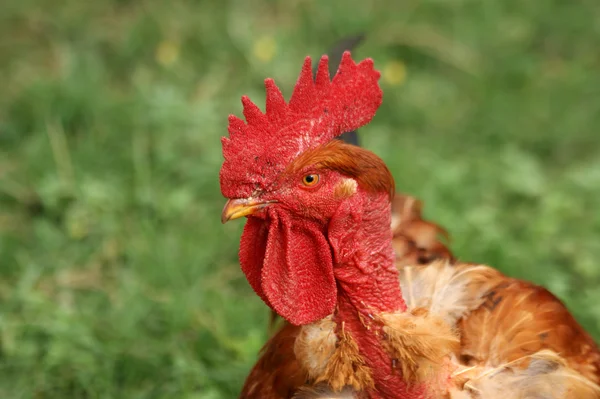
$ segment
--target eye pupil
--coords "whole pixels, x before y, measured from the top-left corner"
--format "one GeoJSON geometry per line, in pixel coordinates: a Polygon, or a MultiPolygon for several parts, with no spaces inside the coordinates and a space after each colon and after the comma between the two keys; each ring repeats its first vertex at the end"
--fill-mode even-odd
{"type": "Polygon", "coordinates": [[[303,184],[306,186],[313,186],[318,183],[319,179],[319,175],[315,174],[308,174],[303,177],[303,184]]]}

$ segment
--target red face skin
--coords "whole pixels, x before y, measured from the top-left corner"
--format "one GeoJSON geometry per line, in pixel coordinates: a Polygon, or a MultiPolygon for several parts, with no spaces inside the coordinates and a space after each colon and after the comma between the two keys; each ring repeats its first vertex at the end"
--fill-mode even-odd
{"type": "Polygon", "coordinates": [[[321,224],[326,225],[346,198],[338,198],[335,194],[336,187],[347,178],[336,171],[309,166],[291,174],[285,173],[266,191],[260,195],[260,199],[277,202],[269,206],[270,210],[284,211],[296,218],[311,219],[321,224]],[[313,176],[311,184],[304,180],[309,176],[313,176]]]}
{"type": "Polygon", "coordinates": [[[335,171],[325,170],[304,169],[295,173],[284,175],[273,184],[270,189],[254,197],[256,200],[271,204],[249,217],[243,233],[240,248],[240,257],[242,268],[252,286],[260,297],[279,314],[295,325],[308,324],[321,319],[332,313],[335,307],[337,290],[334,277],[332,252],[326,236],[328,223],[346,199],[336,199],[335,192],[337,184],[343,182],[343,177],[335,171]],[[309,187],[303,181],[307,175],[317,176],[318,182],[309,187]]]}
{"type": "Polygon", "coordinates": [[[381,345],[381,327],[372,316],[382,312],[405,311],[406,307],[400,289],[391,242],[389,192],[369,192],[357,185],[355,190],[340,190],[341,185],[352,186],[347,177],[336,171],[308,166],[297,172],[282,175],[267,191],[258,194],[255,199],[272,203],[249,217],[242,236],[240,258],[243,270],[253,288],[270,307],[293,324],[310,324],[333,313],[339,330],[343,326],[358,344],[360,352],[371,369],[377,388],[368,394],[372,398],[396,398],[401,391],[406,398],[424,398],[424,386],[407,387],[398,371],[392,368],[392,361],[381,345]],[[309,175],[318,175],[318,183],[307,187],[303,179],[309,175]]]}

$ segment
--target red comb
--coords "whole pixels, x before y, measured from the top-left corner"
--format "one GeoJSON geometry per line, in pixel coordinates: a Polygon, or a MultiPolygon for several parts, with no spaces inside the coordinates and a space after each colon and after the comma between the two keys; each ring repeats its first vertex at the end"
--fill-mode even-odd
{"type": "Polygon", "coordinates": [[[222,142],[225,161],[221,170],[221,188],[224,196],[229,198],[250,197],[254,191],[267,188],[291,160],[305,150],[325,143],[344,132],[356,129],[366,124],[373,118],[382,100],[382,92],[378,85],[380,73],[373,68],[373,60],[366,59],[357,64],[352,59],[349,52],[345,52],[335,76],[331,82],[329,75],[327,55],[321,58],[314,81],[312,76],[311,57],[306,58],[289,103],[286,103],[281,92],[272,79],[265,79],[266,95],[266,113],[262,112],[248,97],[242,96],[243,110],[246,122],[233,115],[229,117],[229,138],[223,137],[222,142]]]}

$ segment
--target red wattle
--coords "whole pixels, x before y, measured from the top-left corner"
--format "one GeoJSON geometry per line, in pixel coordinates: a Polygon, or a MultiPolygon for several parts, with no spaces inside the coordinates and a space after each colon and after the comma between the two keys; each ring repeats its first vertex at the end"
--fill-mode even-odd
{"type": "Polygon", "coordinates": [[[333,313],[336,302],[337,292],[333,269],[333,263],[330,249],[324,234],[316,223],[307,221],[291,221],[286,214],[271,213],[268,221],[253,217],[249,218],[243,233],[240,248],[240,262],[248,280],[255,291],[270,307],[292,324],[301,325],[312,323],[333,313]]]}
{"type": "Polygon", "coordinates": [[[251,286],[257,294],[267,305],[271,306],[263,291],[261,284],[261,273],[266,252],[268,232],[268,223],[266,220],[254,217],[249,217],[245,225],[241,238],[239,254],[241,268],[251,286]]]}

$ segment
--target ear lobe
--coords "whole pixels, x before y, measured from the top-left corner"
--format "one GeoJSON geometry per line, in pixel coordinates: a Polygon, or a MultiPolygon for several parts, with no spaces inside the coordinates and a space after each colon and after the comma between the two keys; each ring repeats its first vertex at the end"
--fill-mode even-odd
{"type": "Polygon", "coordinates": [[[262,290],[270,306],[280,315],[295,325],[309,324],[325,317],[334,312],[337,298],[337,290],[333,270],[333,263],[330,247],[323,233],[316,224],[305,221],[296,221],[292,224],[283,214],[282,217],[274,218],[271,222],[268,235],[266,252],[262,272],[262,290]]]}

